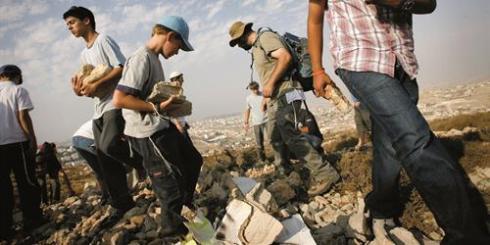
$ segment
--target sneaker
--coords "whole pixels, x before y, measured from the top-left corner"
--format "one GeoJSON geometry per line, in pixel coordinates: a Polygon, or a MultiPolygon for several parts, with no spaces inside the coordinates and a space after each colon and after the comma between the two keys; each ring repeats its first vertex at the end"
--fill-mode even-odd
{"type": "Polygon", "coordinates": [[[331,170],[329,174],[325,177],[320,179],[319,181],[315,181],[311,183],[309,188],[308,191],[308,195],[311,196],[315,196],[320,195],[326,192],[336,183],[340,180],[340,176],[339,175],[335,169],[331,168],[331,170]]]}

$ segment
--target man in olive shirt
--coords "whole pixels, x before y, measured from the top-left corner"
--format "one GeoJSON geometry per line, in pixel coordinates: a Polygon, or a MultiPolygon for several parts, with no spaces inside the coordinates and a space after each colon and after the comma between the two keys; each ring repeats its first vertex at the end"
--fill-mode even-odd
{"type": "Polygon", "coordinates": [[[238,20],[230,28],[229,33],[231,37],[230,46],[233,47],[237,45],[245,50],[252,49],[252,53],[254,61],[254,66],[259,76],[263,89],[263,96],[270,99],[268,103],[268,128],[267,132],[274,151],[276,165],[285,165],[288,161],[287,149],[294,153],[301,162],[304,162],[310,171],[310,184],[308,192],[312,196],[321,194],[325,192],[340,178],[336,171],[328,162],[323,160],[321,155],[317,152],[304,136],[296,128],[295,114],[299,112],[302,102],[305,99],[302,88],[299,82],[292,79],[286,75],[289,68],[292,62],[292,57],[288,50],[283,44],[280,36],[275,33],[270,31],[258,32],[252,30],[252,23],[244,23],[238,20]]]}

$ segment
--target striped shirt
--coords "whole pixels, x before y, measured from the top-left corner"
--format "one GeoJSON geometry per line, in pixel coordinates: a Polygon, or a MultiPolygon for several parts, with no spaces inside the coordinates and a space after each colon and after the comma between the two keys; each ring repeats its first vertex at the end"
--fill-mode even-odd
{"type": "Polygon", "coordinates": [[[366,4],[364,0],[328,0],[327,20],[330,27],[330,42],[329,47],[334,60],[334,69],[341,68],[353,71],[364,72],[368,71],[382,73],[394,77],[395,65],[397,59],[407,73],[413,80],[418,73],[418,66],[414,51],[414,46],[412,28],[412,18],[410,14],[396,12],[391,9],[371,4],[366,4]]]}

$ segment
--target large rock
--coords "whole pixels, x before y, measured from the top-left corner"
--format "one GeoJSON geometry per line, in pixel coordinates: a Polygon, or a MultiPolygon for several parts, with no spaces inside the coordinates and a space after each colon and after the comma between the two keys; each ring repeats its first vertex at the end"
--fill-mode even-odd
{"type": "Polygon", "coordinates": [[[281,222],[284,228],[278,236],[275,242],[279,243],[290,244],[316,244],[315,240],[314,240],[310,230],[306,225],[300,215],[296,214],[290,218],[286,219],[281,222]]]}
{"type": "Polygon", "coordinates": [[[367,225],[367,221],[365,216],[364,211],[365,204],[363,199],[362,198],[358,198],[358,208],[357,212],[351,215],[349,219],[348,224],[346,228],[346,236],[350,238],[354,238],[359,240],[365,242],[367,241],[367,237],[371,235],[371,233],[367,225]]]}
{"type": "Polygon", "coordinates": [[[397,227],[390,230],[388,236],[398,245],[420,245],[419,241],[417,240],[411,232],[402,227],[397,227]]]}
{"type": "Polygon", "coordinates": [[[287,182],[287,181],[281,179],[275,181],[270,185],[267,188],[273,195],[279,206],[281,206],[287,203],[296,196],[296,195],[295,191],[291,188],[287,182]]]}
{"type": "Polygon", "coordinates": [[[217,231],[217,240],[221,240],[226,242],[230,242],[236,244],[272,244],[283,228],[282,224],[272,216],[256,207],[240,200],[234,199],[228,205],[226,209],[226,213],[217,231]]]}
{"type": "Polygon", "coordinates": [[[261,183],[256,184],[253,189],[245,195],[246,200],[250,203],[264,212],[272,213],[276,213],[278,210],[278,206],[274,198],[270,192],[265,189],[261,183]]]}

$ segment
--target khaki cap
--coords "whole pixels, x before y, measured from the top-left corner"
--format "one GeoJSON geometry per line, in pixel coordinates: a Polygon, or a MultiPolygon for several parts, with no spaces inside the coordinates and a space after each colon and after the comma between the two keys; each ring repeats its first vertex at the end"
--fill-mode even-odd
{"type": "Polygon", "coordinates": [[[231,26],[229,30],[229,34],[231,38],[230,42],[229,43],[230,46],[233,47],[236,45],[240,37],[244,34],[245,30],[249,29],[252,27],[253,23],[246,23],[246,24],[241,21],[235,21],[231,26]]]}

